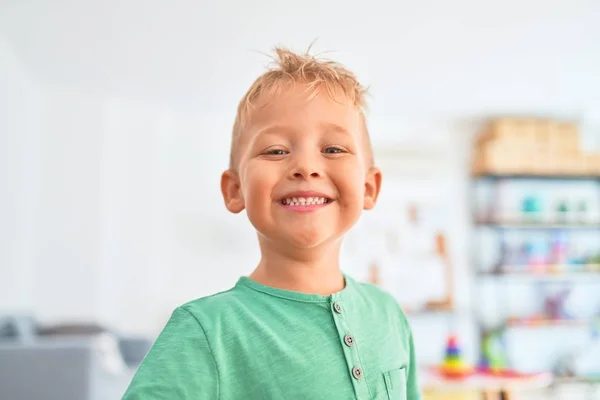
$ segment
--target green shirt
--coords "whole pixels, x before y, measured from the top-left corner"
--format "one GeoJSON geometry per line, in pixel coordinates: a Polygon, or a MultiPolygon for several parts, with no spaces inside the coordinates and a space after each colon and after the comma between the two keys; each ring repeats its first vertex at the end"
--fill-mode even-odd
{"type": "Polygon", "coordinates": [[[421,399],[417,383],[414,348],[409,324],[397,303],[390,295],[371,284],[358,283],[346,275],[346,284],[343,290],[328,296],[301,293],[265,286],[243,276],[231,290],[190,302],[176,309],[137,371],[125,395],[124,400],[168,399],[253,400],[337,399],[412,400],[421,399]]]}

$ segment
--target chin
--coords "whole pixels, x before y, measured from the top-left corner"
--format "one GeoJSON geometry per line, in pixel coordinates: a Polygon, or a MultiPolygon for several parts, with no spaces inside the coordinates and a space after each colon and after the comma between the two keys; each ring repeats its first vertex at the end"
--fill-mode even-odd
{"type": "Polygon", "coordinates": [[[321,245],[326,242],[328,242],[326,240],[322,240],[304,241],[294,240],[289,243],[293,246],[293,247],[298,249],[307,250],[319,247],[321,245]]]}
{"type": "Polygon", "coordinates": [[[337,235],[333,232],[328,232],[324,233],[321,229],[321,231],[312,231],[300,232],[296,231],[291,234],[284,236],[287,242],[292,246],[296,248],[303,249],[312,249],[328,243],[333,243],[339,240],[344,235],[337,235]]]}

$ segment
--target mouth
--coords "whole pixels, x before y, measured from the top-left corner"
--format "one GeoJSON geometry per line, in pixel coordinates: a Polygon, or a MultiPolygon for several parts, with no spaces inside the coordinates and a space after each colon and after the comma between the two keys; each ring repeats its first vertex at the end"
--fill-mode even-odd
{"type": "Polygon", "coordinates": [[[280,199],[278,203],[285,208],[297,211],[311,211],[326,206],[334,201],[332,198],[321,193],[313,192],[298,192],[294,193],[291,193],[280,199]]]}

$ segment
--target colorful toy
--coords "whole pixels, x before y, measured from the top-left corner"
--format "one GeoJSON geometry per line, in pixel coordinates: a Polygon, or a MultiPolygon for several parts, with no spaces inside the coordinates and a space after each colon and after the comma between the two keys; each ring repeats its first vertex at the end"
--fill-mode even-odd
{"type": "Polygon", "coordinates": [[[440,367],[440,371],[445,377],[457,379],[463,378],[473,374],[473,368],[467,365],[462,358],[461,350],[458,345],[456,337],[457,336],[451,335],[448,338],[445,353],[444,364],[440,367]]]}
{"type": "Polygon", "coordinates": [[[513,380],[518,379],[528,380],[545,375],[538,373],[523,373],[513,369],[510,367],[505,336],[506,326],[501,327],[487,331],[482,334],[481,351],[481,359],[475,373],[477,376],[500,378],[513,380]]]}
{"type": "Polygon", "coordinates": [[[522,211],[524,214],[526,220],[531,221],[539,222],[542,210],[542,204],[541,199],[537,196],[529,195],[524,198],[522,204],[522,211]]]}
{"type": "Polygon", "coordinates": [[[532,240],[526,243],[526,254],[527,264],[535,269],[539,269],[539,267],[544,267],[548,265],[548,246],[546,242],[542,240],[538,239],[536,240],[532,240]]]}
{"type": "Polygon", "coordinates": [[[557,216],[557,220],[561,223],[566,223],[568,219],[567,217],[570,210],[569,209],[568,201],[564,200],[558,203],[556,209],[557,216]]]}
{"type": "Polygon", "coordinates": [[[505,327],[499,328],[482,333],[481,350],[481,359],[478,368],[481,371],[489,371],[489,373],[495,373],[507,370],[509,363],[507,355],[506,343],[504,335],[505,327]]]}
{"type": "Polygon", "coordinates": [[[544,311],[546,317],[552,320],[562,320],[571,319],[574,317],[567,312],[565,304],[571,292],[571,287],[567,287],[559,292],[553,295],[546,295],[544,298],[544,311]]]}
{"type": "Polygon", "coordinates": [[[553,231],[553,235],[550,254],[550,263],[556,265],[562,265],[568,263],[568,258],[566,238],[566,233],[561,230],[553,231]]]}

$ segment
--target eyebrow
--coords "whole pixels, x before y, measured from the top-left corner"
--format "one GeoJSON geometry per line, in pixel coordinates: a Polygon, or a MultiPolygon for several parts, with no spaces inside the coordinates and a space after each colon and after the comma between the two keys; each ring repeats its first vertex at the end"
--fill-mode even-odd
{"type": "Polygon", "coordinates": [[[256,134],[256,136],[263,135],[277,134],[280,133],[290,132],[290,133],[295,131],[295,129],[291,127],[280,125],[273,125],[275,126],[270,126],[261,130],[259,130],[256,134]]]}
{"type": "Polygon", "coordinates": [[[350,135],[350,132],[345,128],[339,125],[334,123],[325,122],[320,124],[321,130],[326,131],[340,133],[347,135],[350,135]]]}
{"type": "MultiPolygon", "coordinates": [[[[255,136],[256,137],[264,135],[270,135],[284,133],[294,133],[298,130],[290,126],[280,125],[273,125],[258,131],[255,136]]],[[[350,132],[345,128],[337,124],[329,122],[324,122],[319,125],[320,130],[323,132],[330,132],[339,133],[350,136],[350,132]]]]}

